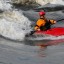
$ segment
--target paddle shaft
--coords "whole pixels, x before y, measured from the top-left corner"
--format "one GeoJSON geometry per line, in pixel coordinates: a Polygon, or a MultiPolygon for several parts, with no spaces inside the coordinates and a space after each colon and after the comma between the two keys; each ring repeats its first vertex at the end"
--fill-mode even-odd
{"type": "Polygon", "coordinates": [[[61,20],[57,20],[57,22],[64,20],[64,19],[59,19],[61,20]]]}
{"type": "Polygon", "coordinates": [[[35,31],[31,31],[30,34],[31,35],[32,35],[37,31],[33,30],[35,31]]]}

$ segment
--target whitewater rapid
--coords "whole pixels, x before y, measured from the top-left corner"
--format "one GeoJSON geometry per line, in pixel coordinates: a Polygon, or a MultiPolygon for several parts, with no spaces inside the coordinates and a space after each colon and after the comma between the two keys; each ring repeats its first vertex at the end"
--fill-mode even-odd
{"type": "MultiPolygon", "coordinates": [[[[4,1],[5,0],[0,0],[0,10],[4,11],[1,13],[0,14],[0,35],[1,35],[7,38],[14,40],[20,41],[24,40],[26,34],[30,32],[32,29],[30,25],[31,25],[31,21],[26,17],[23,15],[23,11],[21,10],[11,8],[14,6],[8,2],[11,2],[6,0],[4,1]]],[[[50,39],[48,38],[53,39],[51,38],[55,39],[57,38],[53,37],[55,38],[51,37],[47,37],[44,39],[50,39]]],[[[61,37],[61,36],[56,39],[64,38],[63,36],[61,37]]],[[[50,2],[55,3],[53,1],[50,2]]],[[[56,0],[54,0],[54,1],[55,1],[56,0]]],[[[61,0],[61,1],[62,1],[63,0],[61,0]]]]}
{"type": "Polygon", "coordinates": [[[6,3],[9,1],[5,0],[0,0],[0,10],[4,10],[3,11],[7,10],[11,10],[12,9],[12,5],[10,3],[6,3]]]}
{"type": "Polygon", "coordinates": [[[35,1],[41,5],[44,5],[48,3],[53,4],[57,4],[64,5],[64,1],[62,0],[37,0],[35,1]]]}
{"type": "Polygon", "coordinates": [[[57,40],[64,39],[64,35],[60,36],[54,36],[50,35],[46,36],[47,35],[44,36],[40,35],[42,36],[37,36],[27,37],[26,40],[34,41],[38,41],[49,40],[57,40]]]}
{"type": "Polygon", "coordinates": [[[29,33],[30,32],[31,28],[30,28],[31,23],[30,20],[26,17],[23,14],[22,11],[20,11],[16,9],[16,10],[15,9],[12,9],[12,5],[11,4],[7,3],[2,0],[0,1],[1,4],[0,4],[0,10],[3,10],[4,12],[3,13],[0,13],[0,35],[4,36],[5,37],[10,39],[21,41],[24,40],[24,38],[26,33],[29,33]],[[5,4],[7,4],[5,5],[5,4]],[[9,7],[8,6],[9,5],[9,7]],[[4,5],[3,4],[4,4],[4,5]],[[5,7],[4,7],[5,6],[5,7]]]}

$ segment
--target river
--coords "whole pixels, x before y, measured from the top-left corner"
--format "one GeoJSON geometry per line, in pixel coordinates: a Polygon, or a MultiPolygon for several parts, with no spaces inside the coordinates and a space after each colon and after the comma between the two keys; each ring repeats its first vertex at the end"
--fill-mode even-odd
{"type": "MultiPolygon", "coordinates": [[[[0,36],[1,34],[0,39],[0,64],[64,64],[64,38],[63,40],[64,36],[62,39],[62,36],[55,40],[47,40],[36,41],[24,40],[25,36],[25,34],[30,32],[33,29],[29,26],[32,24],[32,26],[35,25],[36,20],[39,18],[38,14],[39,13],[35,11],[30,8],[31,9],[27,10],[19,9],[19,7],[17,8],[12,8],[13,5],[12,5],[8,3],[2,1],[4,0],[1,0],[0,3],[0,11],[1,9],[0,18],[0,36]],[[2,4],[5,3],[4,5],[2,4]]],[[[46,12],[46,17],[49,19],[54,19],[56,20],[64,18],[64,10],[60,10],[58,11],[46,12]]],[[[62,21],[61,21],[51,27],[64,27],[64,20],[62,21]]],[[[52,36],[52,38],[50,37],[52,39],[54,38],[52,36]]]]}

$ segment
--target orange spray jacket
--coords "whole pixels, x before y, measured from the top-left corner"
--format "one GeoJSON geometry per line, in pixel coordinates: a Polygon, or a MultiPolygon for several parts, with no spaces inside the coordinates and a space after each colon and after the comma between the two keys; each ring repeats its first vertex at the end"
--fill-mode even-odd
{"type": "MultiPolygon", "coordinates": [[[[43,19],[39,19],[36,23],[36,25],[34,29],[36,29],[34,30],[40,29],[41,26],[45,26],[47,22],[51,23],[49,24],[54,24],[54,20],[51,20],[47,21],[43,19]]],[[[46,28],[47,27],[45,27],[45,28],[46,28]]]]}

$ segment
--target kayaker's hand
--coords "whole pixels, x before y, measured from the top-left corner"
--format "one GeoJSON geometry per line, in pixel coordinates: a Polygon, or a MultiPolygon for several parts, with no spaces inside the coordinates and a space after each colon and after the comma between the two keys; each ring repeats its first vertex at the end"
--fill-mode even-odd
{"type": "Polygon", "coordinates": [[[51,24],[55,24],[57,22],[54,20],[49,20],[49,21],[51,24]]]}
{"type": "Polygon", "coordinates": [[[56,24],[56,21],[54,21],[54,24],[56,24]]]}
{"type": "Polygon", "coordinates": [[[37,31],[40,31],[40,29],[37,29],[37,31]]]}

